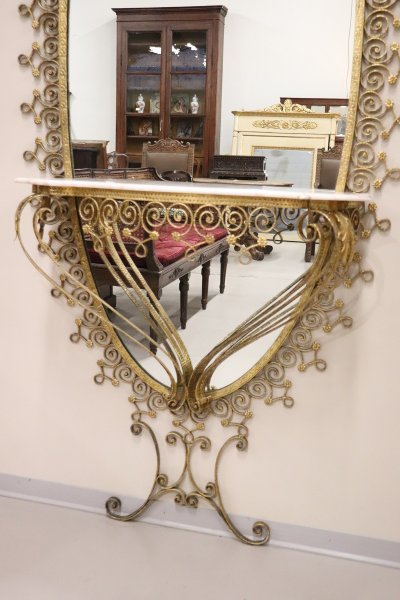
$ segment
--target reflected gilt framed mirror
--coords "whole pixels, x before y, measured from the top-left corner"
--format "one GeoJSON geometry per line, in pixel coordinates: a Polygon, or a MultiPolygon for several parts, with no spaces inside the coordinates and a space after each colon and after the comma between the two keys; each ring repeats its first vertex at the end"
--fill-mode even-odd
{"type": "MultiPolygon", "coordinates": [[[[78,0],[37,0],[18,8],[22,17],[30,21],[36,36],[31,51],[18,57],[37,81],[32,98],[20,107],[40,130],[33,150],[25,151],[25,159],[36,163],[46,178],[32,178],[33,193],[19,205],[16,218],[18,237],[30,261],[50,282],[52,296],[70,305],[75,317],[71,342],[84,344],[96,354],[94,382],[121,389],[132,405],[132,435],[148,436],[154,447],[156,470],[151,490],[142,505],[127,512],[115,496],[106,501],[107,515],[124,521],[137,519],[154,500],[171,495],[178,504],[195,508],[201,500],[215,508],[234,535],[246,544],[261,545],[269,540],[269,527],[263,520],[255,523],[251,534],[242,533],[231,520],[221,493],[220,472],[224,455],[247,450],[255,403],[292,409],[294,403],[293,380],[296,373],[312,374],[327,369],[323,354],[324,337],[353,324],[341,293],[357,280],[372,281],[373,273],[364,265],[362,247],[375,231],[387,231],[391,223],[376,216],[376,198],[387,180],[399,181],[400,171],[388,149],[398,121],[395,99],[399,72],[399,45],[394,38],[400,27],[399,5],[396,0],[343,0],[349,16],[345,37],[353,40],[349,60],[343,73],[348,100],[347,124],[335,190],[302,190],[268,181],[216,184],[162,180],[155,170],[141,169],[115,141],[115,80],[104,78],[103,89],[92,84],[80,91],[86,71],[79,73],[79,63],[91,59],[82,55],[82,48],[93,42],[88,33],[88,20],[97,2],[82,7],[78,0]],[[108,151],[128,157],[122,168],[88,168],[89,176],[75,177],[71,139],[108,141],[108,151]],[[21,235],[20,222],[32,209],[33,229],[41,253],[49,257],[48,270],[38,261],[21,235]],[[172,477],[164,471],[162,451],[181,449],[179,475],[172,477]],[[196,474],[199,453],[212,455],[212,475],[204,482],[196,474]],[[98,111],[98,129],[92,131],[88,113],[95,113],[92,92],[103,95],[98,111]],[[161,431],[156,417],[162,412],[170,416],[169,430],[161,431]],[[304,260],[305,249],[312,244],[316,251],[310,264],[304,260]],[[107,87],[114,90],[104,99],[107,87]]],[[[198,67],[203,78],[208,76],[203,37],[196,31],[198,47],[188,40],[189,25],[173,47],[176,55],[188,53],[192,66],[178,76],[170,65],[172,81],[183,79],[181,97],[191,95],[197,88],[188,81],[198,67]]],[[[293,102],[289,108],[271,101],[265,112],[271,122],[271,112],[284,113],[284,129],[313,129],[319,113],[293,102]]],[[[165,56],[146,29],[149,39],[127,42],[137,45],[135,57],[144,72],[136,73],[129,62],[128,80],[151,81],[154,57],[165,56]],[[145,46],[153,56],[140,54],[145,46]]],[[[224,55],[222,139],[229,140],[232,113],[240,102],[229,93],[228,53],[224,55]]],[[[115,15],[110,2],[105,15],[94,16],[95,36],[102,35],[116,51],[115,15]]],[[[199,92],[200,108],[184,115],[192,133],[201,116],[205,99],[199,92]]],[[[160,108],[153,91],[146,118],[153,123],[160,108]]],[[[297,88],[291,97],[323,97],[314,86],[309,94],[297,88]]],[[[254,82],[253,98],[267,87],[262,74],[254,82]]],[[[131,137],[152,136],[153,128],[134,132],[131,137]]],[[[115,75],[114,53],[104,69],[115,75]]],[[[224,37],[229,40],[229,10],[238,3],[230,2],[224,37]]],[[[275,98],[286,97],[287,89],[276,89],[275,98]]],[[[173,108],[171,122],[180,117],[173,108]]]]}

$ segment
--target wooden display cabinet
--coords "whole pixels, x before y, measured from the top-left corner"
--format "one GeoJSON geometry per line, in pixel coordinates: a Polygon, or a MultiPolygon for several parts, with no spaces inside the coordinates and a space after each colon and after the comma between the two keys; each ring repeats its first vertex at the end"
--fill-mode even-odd
{"type": "Polygon", "coordinates": [[[195,143],[195,159],[203,176],[207,175],[213,154],[219,154],[220,120],[220,104],[222,73],[222,56],[224,21],[227,10],[224,6],[200,6],[196,7],[113,9],[117,16],[117,104],[116,151],[128,154],[130,167],[141,166],[142,143],[168,137],[195,143]],[[197,107],[191,102],[196,95],[197,107]]]}

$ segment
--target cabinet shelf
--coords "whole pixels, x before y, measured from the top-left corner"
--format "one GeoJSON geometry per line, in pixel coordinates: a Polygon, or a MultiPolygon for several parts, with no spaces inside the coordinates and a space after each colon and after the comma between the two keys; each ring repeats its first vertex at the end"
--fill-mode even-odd
{"type": "Polygon", "coordinates": [[[160,117],[160,113],[150,113],[146,112],[141,113],[135,112],[127,112],[125,113],[127,117],[147,118],[158,118],[160,117]]]}
{"type": "Polygon", "coordinates": [[[192,75],[196,76],[199,75],[203,76],[207,75],[207,69],[202,70],[198,69],[200,70],[171,70],[171,76],[178,75],[192,75]]]}
{"type": "Polygon", "coordinates": [[[170,113],[170,117],[173,118],[181,118],[188,119],[188,118],[192,119],[199,118],[204,118],[206,115],[204,113],[200,114],[200,113],[195,114],[191,113],[170,113]]]}
{"type": "Polygon", "coordinates": [[[126,71],[126,75],[130,76],[135,75],[141,75],[139,76],[146,75],[144,76],[149,75],[149,76],[154,75],[161,75],[161,73],[160,69],[144,69],[132,68],[128,68],[126,71]]]}
{"type": "Polygon", "coordinates": [[[179,137],[175,136],[174,139],[176,139],[182,142],[196,142],[203,141],[203,138],[201,137],[179,137]]]}
{"type": "Polygon", "coordinates": [[[127,137],[127,139],[133,139],[152,140],[158,140],[159,138],[159,136],[151,135],[139,135],[129,134],[125,137],[127,137]]]}

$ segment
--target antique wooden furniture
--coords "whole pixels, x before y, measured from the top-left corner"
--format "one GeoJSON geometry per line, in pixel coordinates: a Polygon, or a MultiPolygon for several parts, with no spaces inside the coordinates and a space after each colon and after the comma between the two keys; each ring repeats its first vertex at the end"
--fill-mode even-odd
{"type": "Polygon", "coordinates": [[[256,111],[233,111],[235,117],[232,148],[232,154],[266,156],[268,177],[272,179],[292,181],[296,187],[308,188],[313,186],[315,178],[317,153],[318,148],[329,149],[334,146],[335,140],[336,126],[338,115],[331,113],[320,113],[314,112],[302,105],[293,104],[289,99],[282,103],[256,111]]]}
{"type": "Polygon", "coordinates": [[[343,146],[341,145],[336,145],[328,151],[324,151],[323,149],[318,150],[317,155],[316,172],[315,183],[314,187],[322,189],[335,189],[339,170],[343,146]]]}
{"type": "MultiPolygon", "coordinates": [[[[246,156],[224,155],[218,155],[213,157],[212,168],[210,171],[210,178],[230,180],[265,181],[266,176],[265,172],[266,158],[261,156],[246,156]]],[[[262,250],[258,248],[251,248],[250,253],[253,260],[263,260],[265,254],[269,254],[272,250],[272,245],[267,244],[262,250]]],[[[250,231],[238,238],[235,250],[239,250],[241,245],[248,247],[252,245],[253,239],[250,231]]]]}
{"type": "Polygon", "coordinates": [[[151,167],[147,168],[129,168],[125,169],[121,168],[95,169],[74,169],[74,178],[90,178],[113,179],[130,179],[128,180],[136,179],[141,180],[145,179],[160,180],[162,179],[155,169],[151,167]]]}
{"type": "Polygon", "coordinates": [[[73,159],[73,165],[75,169],[90,168],[106,168],[108,163],[107,154],[107,148],[108,140],[72,140],[71,143],[73,159]]]}
{"type": "Polygon", "coordinates": [[[265,181],[266,177],[266,158],[261,156],[248,156],[226,155],[217,155],[213,157],[211,170],[210,171],[210,178],[223,179],[232,179],[255,180],[265,181]]]}
{"type": "MultiPolygon", "coordinates": [[[[343,145],[341,144],[333,147],[331,150],[325,151],[321,149],[317,151],[317,158],[315,184],[314,188],[335,190],[340,166],[343,145]]],[[[305,259],[306,262],[310,262],[312,257],[315,253],[315,241],[306,242],[305,259]]],[[[308,219],[309,223],[315,222],[315,215],[309,210],[308,219]]]]}
{"type": "Polygon", "coordinates": [[[107,154],[107,168],[129,168],[129,158],[127,154],[121,153],[117,153],[115,150],[107,154]]]}
{"type": "Polygon", "coordinates": [[[266,187],[274,187],[278,188],[285,187],[293,187],[293,183],[289,182],[271,180],[267,180],[263,181],[259,180],[233,179],[228,180],[220,178],[208,178],[194,177],[192,181],[196,183],[211,184],[232,184],[236,186],[266,187]]]}
{"type": "Polygon", "coordinates": [[[187,173],[193,177],[193,172],[195,148],[193,144],[168,138],[166,139],[161,139],[154,143],[148,142],[143,144],[142,153],[142,167],[153,167],[161,174],[166,171],[182,171],[187,173]]]}
{"type": "MultiPolygon", "coordinates": [[[[154,227],[154,231],[159,235],[157,239],[146,242],[147,252],[146,257],[139,259],[135,253],[136,244],[124,240],[125,246],[157,299],[160,300],[163,287],[179,279],[180,301],[180,324],[182,329],[186,329],[189,285],[189,279],[191,271],[201,266],[202,283],[201,304],[203,311],[207,306],[211,258],[219,255],[221,264],[219,289],[221,294],[224,292],[229,249],[226,230],[220,227],[213,230],[214,243],[205,244],[201,228],[190,227],[179,240],[174,239],[174,234],[179,230],[170,223],[154,227]],[[197,250],[187,255],[188,244],[198,245],[197,250]]],[[[86,243],[92,271],[100,296],[113,306],[116,307],[116,296],[112,293],[115,285],[115,278],[94,250],[91,240],[87,239],[86,243]]],[[[144,230],[135,233],[135,237],[146,238],[144,230]]],[[[157,341],[157,334],[150,327],[150,334],[153,340],[157,341]]],[[[150,348],[155,353],[155,345],[151,343],[150,348]]],[[[128,268],[129,272],[134,276],[133,272],[128,268]]]]}
{"type": "MultiPolygon", "coordinates": [[[[190,272],[196,268],[202,265],[202,284],[201,305],[203,310],[207,308],[210,265],[213,257],[220,255],[221,266],[220,275],[220,293],[224,293],[229,249],[226,230],[220,227],[215,228],[213,232],[214,243],[206,244],[202,235],[202,228],[191,226],[185,230],[180,239],[175,239],[173,234],[182,231],[173,225],[174,216],[170,215],[169,222],[153,226],[158,235],[158,239],[146,242],[147,252],[146,257],[138,258],[135,253],[136,244],[126,241],[125,245],[135,263],[158,300],[161,298],[162,288],[179,278],[180,302],[180,322],[182,329],[186,329],[187,317],[187,308],[190,272]],[[198,247],[196,251],[186,255],[188,244],[198,247]]],[[[92,273],[101,297],[114,307],[116,306],[116,297],[113,293],[115,279],[94,249],[90,237],[86,236],[86,245],[90,261],[92,273]]],[[[75,171],[75,177],[108,179],[151,180],[162,180],[154,166],[134,169],[84,169],[75,171]]],[[[135,236],[141,238],[145,238],[145,232],[142,228],[135,236]]],[[[155,332],[151,328],[150,332],[153,340],[157,340],[155,332]]],[[[155,353],[155,345],[151,344],[151,350],[155,353]]]]}
{"type": "Polygon", "coordinates": [[[169,137],[196,143],[196,161],[199,165],[199,174],[207,175],[211,157],[219,152],[220,102],[222,71],[222,55],[224,20],[227,10],[224,6],[188,6],[179,8],[113,8],[117,16],[117,135],[116,152],[128,154],[130,166],[140,166],[143,142],[169,137]],[[198,106],[192,102],[196,94],[198,106]]]}

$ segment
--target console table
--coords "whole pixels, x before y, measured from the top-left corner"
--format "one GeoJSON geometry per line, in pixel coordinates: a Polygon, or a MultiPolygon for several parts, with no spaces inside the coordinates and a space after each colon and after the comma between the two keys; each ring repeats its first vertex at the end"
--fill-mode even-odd
{"type": "Polygon", "coordinates": [[[176,202],[200,205],[205,204],[222,204],[226,205],[270,207],[291,206],[295,208],[320,209],[330,211],[342,210],[370,200],[371,196],[367,193],[361,194],[333,191],[335,190],[301,189],[278,185],[275,188],[271,182],[250,182],[240,186],[235,182],[204,180],[200,183],[190,182],[155,181],[151,180],[95,179],[37,178],[17,178],[17,183],[29,184],[33,186],[35,191],[39,190],[50,195],[76,196],[105,195],[113,193],[116,198],[123,197],[140,197],[141,201],[155,201],[157,197],[164,202],[176,202]]]}

